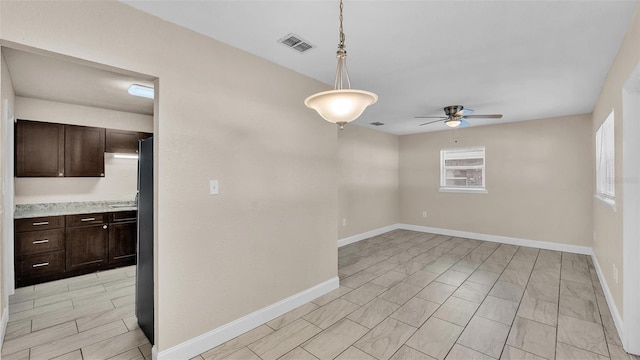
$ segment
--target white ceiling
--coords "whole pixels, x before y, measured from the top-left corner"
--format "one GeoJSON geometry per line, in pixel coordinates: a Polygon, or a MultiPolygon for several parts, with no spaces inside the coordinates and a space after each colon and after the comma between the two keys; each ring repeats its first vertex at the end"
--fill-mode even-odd
{"type": "Polygon", "coordinates": [[[130,95],[127,90],[131,84],[139,84],[153,87],[152,81],[134,77],[115,72],[52,57],[3,47],[2,52],[8,67],[15,93],[18,96],[114,110],[149,115],[153,115],[153,100],[130,95]]]}
{"type": "MultiPolygon", "coordinates": [[[[376,92],[380,99],[355,122],[371,128],[369,123],[378,121],[387,124],[376,128],[396,135],[447,129],[444,124],[436,124],[418,127],[424,121],[413,116],[440,116],[444,106],[458,104],[475,110],[475,114],[504,113],[503,120],[472,120],[471,126],[591,112],[602,85],[638,4],[638,0],[620,1],[607,0],[595,1],[380,1],[346,0],[344,7],[344,24],[352,87],[376,92]]],[[[215,1],[123,0],[129,5],[244,50],[331,85],[333,81],[336,63],[335,52],[338,40],[338,1],[259,1],[215,1]],[[317,47],[301,55],[276,41],[293,32],[317,47]]]]}

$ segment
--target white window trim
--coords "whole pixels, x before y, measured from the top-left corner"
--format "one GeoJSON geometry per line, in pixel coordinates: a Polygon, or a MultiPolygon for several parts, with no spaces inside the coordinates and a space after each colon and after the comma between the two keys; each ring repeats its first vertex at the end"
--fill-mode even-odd
{"type": "Polygon", "coordinates": [[[487,188],[470,188],[450,187],[439,187],[439,192],[463,193],[480,193],[485,194],[489,192],[485,189],[487,188]]]}
{"type": "MultiPolygon", "coordinates": [[[[442,149],[440,152],[440,186],[438,191],[445,193],[469,193],[484,194],[488,193],[486,186],[486,150],[484,146],[477,146],[473,147],[459,148],[454,148],[442,149]],[[445,186],[444,178],[445,174],[444,169],[444,151],[456,151],[460,152],[473,151],[475,150],[482,150],[483,156],[482,176],[483,178],[483,187],[465,187],[445,186]]],[[[464,167],[467,168],[472,168],[470,167],[464,167]]]]}
{"type": "Polygon", "coordinates": [[[597,193],[593,196],[601,203],[611,208],[616,213],[615,188],[615,117],[614,110],[612,109],[596,132],[595,144],[596,158],[596,184],[595,189],[597,193]],[[600,163],[602,162],[601,157],[607,155],[602,153],[605,145],[597,146],[605,142],[605,134],[614,135],[614,140],[611,146],[613,146],[614,157],[613,172],[613,193],[606,192],[608,181],[606,171],[607,164],[604,164],[604,169],[600,163]],[[604,175],[605,179],[601,179],[604,175]]]}
{"type": "Polygon", "coordinates": [[[604,205],[605,205],[612,209],[613,212],[616,212],[617,208],[616,207],[615,200],[609,198],[603,197],[597,194],[593,196],[596,199],[604,205]]]}

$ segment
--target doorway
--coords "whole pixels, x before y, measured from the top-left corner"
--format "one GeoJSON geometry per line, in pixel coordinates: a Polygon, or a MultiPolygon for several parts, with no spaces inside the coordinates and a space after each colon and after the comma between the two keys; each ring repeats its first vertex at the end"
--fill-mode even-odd
{"type": "Polygon", "coordinates": [[[623,346],[626,351],[633,354],[640,354],[640,264],[638,260],[640,256],[640,63],[626,82],[623,88],[623,167],[624,171],[623,186],[623,276],[623,346]]]}
{"type": "MultiPolygon", "coordinates": [[[[132,82],[157,88],[158,80],[154,77],[14,44],[2,45],[3,67],[8,68],[9,75],[1,80],[10,82],[15,99],[3,101],[3,141],[5,189],[3,222],[7,225],[3,230],[5,237],[2,272],[2,279],[6,296],[11,296],[8,302],[9,312],[3,320],[8,322],[9,342],[16,339],[16,323],[30,319],[33,325],[30,332],[47,330],[57,326],[62,332],[66,323],[52,324],[42,320],[35,321],[31,313],[37,313],[35,306],[50,306],[45,313],[64,312],[64,306],[70,303],[73,309],[88,305],[100,311],[122,314],[122,324],[84,324],[84,330],[88,331],[98,326],[118,326],[140,342],[140,351],[144,356],[150,355],[151,345],[142,341],[144,335],[128,310],[135,309],[137,298],[135,291],[124,290],[124,287],[134,287],[138,277],[135,264],[123,267],[119,265],[109,266],[109,270],[94,272],[67,279],[16,288],[14,236],[14,203],[23,204],[47,203],[79,202],[85,195],[90,203],[101,199],[133,203],[137,189],[137,160],[130,157],[116,157],[114,153],[105,153],[105,176],[101,178],[30,178],[18,183],[14,191],[14,136],[15,120],[19,118],[73,126],[88,126],[136,132],[157,133],[157,94],[149,99],[135,99],[129,102],[127,88],[132,82]],[[49,82],[37,89],[23,75],[33,71],[33,77],[49,82]],[[74,295],[61,302],[56,301],[55,294],[64,299],[56,285],[61,285],[74,295]],[[40,191],[27,200],[25,195],[25,189],[36,189],[40,191]],[[96,115],[90,123],[83,123],[82,117],[88,114],[96,115]],[[100,290],[101,285],[106,293],[113,290],[114,297],[110,298],[100,290]],[[62,190],[61,194],[54,194],[52,189],[62,190]],[[63,113],[69,111],[68,122],[63,113]],[[48,93],[37,93],[44,88],[48,93]],[[48,108],[51,116],[45,116],[48,108]],[[108,198],[115,193],[117,198],[108,198]],[[13,57],[11,62],[5,57],[13,57]]],[[[125,220],[114,218],[121,235],[127,235],[125,220]]],[[[109,243],[107,261],[117,263],[111,255],[112,249],[109,243]]],[[[76,311],[86,318],[97,315],[87,311],[76,311]]],[[[111,222],[112,215],[105,213],[105,219],[111,222]]],[[[114,205],[114,213],[122,211],[114,205]]],[[[127,249],[118,248],[113,251],[123,251],[127,249]]],[[[100,226],[108,226],[111,232],[111,223],[100,226]]]]}

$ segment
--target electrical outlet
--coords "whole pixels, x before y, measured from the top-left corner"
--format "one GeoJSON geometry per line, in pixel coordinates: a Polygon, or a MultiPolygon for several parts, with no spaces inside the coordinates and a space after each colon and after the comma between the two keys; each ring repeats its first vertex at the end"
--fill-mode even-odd
{"type": "Polygon", "coordinates": [[[343,227],[347,225],[347,221],[346,218],[343,218],[342,221],[342,225],[343,227]]]}
{"type": "Polygon", "coordinates": [[[618,282],[618,270],[615,264],[613,264],[613,274],[614,280],[617,285],[618,282]]]}
{"type": "Polygon", "coordinates": [[[427,212],[425,211],[422,212],[422,217],[425,218],[427,218],[427,212]]]}

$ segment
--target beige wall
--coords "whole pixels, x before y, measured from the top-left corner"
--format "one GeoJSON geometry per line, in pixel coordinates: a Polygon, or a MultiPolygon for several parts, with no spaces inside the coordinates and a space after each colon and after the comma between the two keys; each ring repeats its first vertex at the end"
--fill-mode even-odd
{"type": "Polygon", "coordinates": [[[148,132],[153,132],[153,116],[78,105],[69,104],[17,96],[15,99],[15,117],[18,119],[29,120],[77,125],[92,126],[124,130],[148,132]]]}
{"type": "Polygon", "coordinates": [[[502,236],[583,246],[591,246],[591,205],[592,185],[591,126],[589,114],[469,128],[456,130],[452,133],[444,131],[405,136],[400,137],[400,196],[401,222],[408,224],[502,236]],[[438,191],[440,180],[440,150],[444,148],[466,147],[485,146],[486,155],[486,194],[468,193],[442,193],[438,191]],[[428,218],[422,218],[423,211],[427,211],[428,218]]]}
{"type": "MultiPolygon", "coordinates": [[[[134,200],[137,187],[137,161],[133,159],[122,159],[114,158],[112,154],[105,154],[105,177],[101,178],[15,178],[15,204],[85,201],[118,200],[134,200]]],[[[61,103],[21,97],[15,97],[15,115],[17,119],[40,121],[138,131],[153,132],[153,116],[61,103]]]]}
{"type": "MultiPolygon", "coordinates": [[[[12,160],[5,155],[0,158],[0,181],[2,185],[0,193],[0,268],[2,272],[0,279],[0,314],[5,315],[3,312],[8,305],[8,295],[6,287],[10,281],[5,281],[9,275],[5,268],[10,263],[5,261],[5,256],[8,255],[8,244],[14,239],[8,239],[7,233],[12,232],[13,226],[12,219],[14,210],[5,208],[6,203],[11,203],[11,199],[6,197],[5,194],[11,191],[12,187],[6,180],[11,178],[5,172],[7,163],[12,160]]],[[[0,120],[5,122],[5,126],[0,126],[0,153],[5,153],[5,137],[9,135],[4,132],[12,132],[13,127],[9,123],[10,119],[5,118],[5,113],[9,111],[14,112],[15,95],[7,65],[0,49],[0,120]],[[5,109],[5,100],[6,100],[10,109],[5,109]]],[[[4,339],[0,339],[1,344],[4,339]]]]}
{"type": "Polygon", "coordinates": [[[627,32],[605,82],[593,111],[592,126],[592,142],[595,143],[595,132],[613,108],[615,115],[615,150],[616,154],[615,163],[616,185],[616,212],[598,200],[593,199],[593,215],[594,231],[596,238],[593,243],[594,252],[599,263],[616,305],[622,316],[623,310],[623,272],[622,222],[624,207],[622,201],[624,177],[624,170],[622,164],[622,145],[623,123],[622,92],[624,84],[640,61],[640,10],[638,10],[627,32]],[[614,263],[619,271],[617,284],[613,277],[613,267],[614,263]]]}
{"type": "Polygon", "coordinates": [[[399,137],[373,130],[349,124],[345,129],[338,132],[338,238],[340,239],[397,223],[399,219],[399,137]],[[342,222],[346,219],[346,225],[342,222]]]}
{"type": "Polygon", "coordinates": [[[158,150],[156,154],[157,230],[155,242],[157,250],[156,345],[162,351],[337,276],[337,252],[336,248],[337,184],[336,173],[337,129],[306,108],[302,102],[308,94],[327,89],[326,85],[231,47],[137,11],[121,3],[100,1],[36,2],[1,1],[0,6],[0,39],[158,77],[159,91],[154,132],[158,150]],[[220,180],[220,196],[208,195],[209,178],[220,180]]]}

